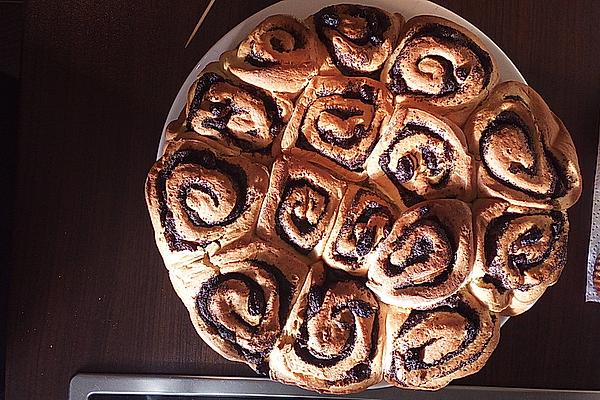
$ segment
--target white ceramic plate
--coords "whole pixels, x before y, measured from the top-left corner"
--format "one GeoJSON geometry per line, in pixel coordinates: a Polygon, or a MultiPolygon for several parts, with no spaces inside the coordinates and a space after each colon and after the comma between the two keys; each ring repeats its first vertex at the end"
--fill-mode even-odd
{"type": "MultiPolygon", "coordinates": [[[[217,61],[222,53],[235,47],[263,20],[269,16],[277,14],[288,14],[303,19],[330,5],[343,3],[368,5],[378,7],[387,11],[401,13],[406,20],[418,15],[433,15],[445,18],[467,28],[481,39],[496,61],[501,81],[513,80],[526,83],[521,73],[507,56],[495,43],[476,27],[458,15],[438,5],[426,0],[370,0],[356,1],[334,0],[283,0],[266,8],[247,18],[232,29],[211,47],[190,73],[181,87],[171,107],[164,125],[158,149],[157,159],[161,157],[165,148],[165,133],[168,123],[177,119],[186,103],[188,90],[205,66],[211,62],[217,61]]],[[[386,387],[390,384],[380,383],[370,388],[386,387]]],[[[509,317],[502,317],[501,326],[507,321],[509,317]]]]}

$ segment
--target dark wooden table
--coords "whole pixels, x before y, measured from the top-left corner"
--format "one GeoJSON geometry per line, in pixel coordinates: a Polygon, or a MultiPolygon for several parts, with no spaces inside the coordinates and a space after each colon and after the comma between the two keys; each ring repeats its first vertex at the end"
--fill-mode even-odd
{"type": "MultiPolygon", "coordinates": [[[[188,50],[182,47],[208,0],[128,1],[63,0],[54,2],[31,0],[26,7],[23,49],[14,243],[12,256],[7,341],[7,399],[65,399],[70,378],[78,372],[169,373],[252,376],[252,372],[244,366],[223,360],[200,341],[170,286],[155,244],[143,197],[143,182],[154,157],[164,118],[184,78],[207,49],[237,23],[273,1],[245,0],[219,0],[188,50]]],[[[600,29],[600,5],[597,0],[567,1],[516,0],[512,1],[450,0],[437,2],[466,17],[497,42],[570,129],[578,150],[585,185],[582,199],[569,212],[572,223],[568,265],[559,283],[527,314],[509,321],[502,331],[502,341],[488,364],[480,373],[456,383],[467,384],[545,388],[600,389],[600,304],[584,304],[585,266],[587,254],[600,103],[600,29]]]]}

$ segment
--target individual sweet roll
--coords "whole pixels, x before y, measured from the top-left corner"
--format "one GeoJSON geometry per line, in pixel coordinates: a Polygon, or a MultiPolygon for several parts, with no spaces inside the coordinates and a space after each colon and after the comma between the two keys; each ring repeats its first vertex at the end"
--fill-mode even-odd
{"type": "Polygon", "coordinates": [[[319,50],[316,35],[304,23],[289,15],[275,15],[267,18],[262,22],[242,41],[237,49],[225,53],[222,57],[224,68],[242,80],[256,86],[273,92],[296,93],[300,92],[310,79],[318,73],[322,60],[323,52],[319,50]]]}
{"type": "Polygon", "coordinates": [[[155,163],[148,174],[146,185],[146,200],[154,228],[157,245],[168,267],[191,261],[215,250],[254,230],[261,204],[268,188],[268,172],[264,166],[253,163],[216,143],[205,140],[178,140],[169,144],[162,158],[155,163]]]}
{"type": "Polygon", "coordinates": [[[392,96],[382,83],[367,78],[356,77],[332,76],[314,78],[296,103],[296,107],[284,134],[281,144],[282,150],[300,157],[309,159],[317,164],[326,166],[341,176],[352,181],[358,181],[366,178],[365,162],[378,140],[381,127],[386,123],[392,112],[392,96]]]}
{"type": "Polygon", "coordinates": [[[346,191],[340,205],[333,229],[327,242],[323,257],[329,266],[343,270],[354,275],[366,276],[368,268],[365,258],[374,251],[378,244],[382,242],[389,234],[398,215],[396,208],[376,192],[357,185],[350,185],[346,191]]]}
{"type": "Polygon", "coordinates": [[[323,393],[345,394],[361,391],[381,380],[381,358],[383,346],[385,311],[379,305],[376,298],[361,281],[343,272],[331,269],[324,270],[322,263],[313,265],[283,332],[270,355],[271,378],[284,383],[294,384],[307,389],[323,393]]]}
{"type": "Polygon", "coordinates": [[[278,142],[288,120],[291,114],[292,105],[290,101],[282,97],[244,83],[233,77],[229,77],[219,69],[215,62],[208,65],[189,89],[186,110],[186,130],[211,138],[230,148],[237,149],[247,156],[261,161],[272,160],[272,149],[274,141],[278,142]]]}
{"type": "Polygon", "coordinates": [[[467,153],[466,140],[462,131],[453,123],[445,118],[417,109],[400,107],[396,107],[390,121],[367,162],[367,171],[371,179],[381,190],[398,204],[403,204],[409,207],[426,199],[443,198],[456,198],[466,201],[471,201],[475,194],[474,171],[473,158],[467,153]]]}
{"type": "Polygon", "coordinates": [[[308,162],[288,156],[282,156],[276,160],[272,168],[268,192],[261,210],[257,228],[257,232],[260,237],[266,240],[294,250],[307,258],[315,260],[321,256],[327,239],[334,223],[339,203],[346,187],[345,182],[339,180],[332,176],[328,171],[308,162]]]}
{"type": "Polygon", "coordinates": [[[392,307],[388,309],[386,324],[386,340],[383,367],[385,381],[401,388],[427,390],[437,390],[449,384],[452,380],[476,373],[484,366],[498,343],[500,323],[499,317],[492,313],[467,291],[463,291],[445,300],[440,304],[424,310],[411,310],[392,307]]]}
{"type": "Polygon", "coordinates": [[[490,200],[478,200],[474,205],[475,234],[476,242],[476,256],[470,290],[493,311],[505,315],[517,315],[527,310],[536,302],[546,289],[557,281],[566,263],[569,222],[565,211],[547,210],[516,206],[502,201],[490,200]]]}
{"type": "Polygon", "coordinates": [[[327,55],[321,71],[325,73],[338,71],[347,76],[367,76],[377,79],[383,65],[395,48],[400,30],[405,20],[399,13],[392,14],[375,7],[351,4],[340,4],[325,7],[307,20],[308,24],[314,28],[320,41],[326,47],[327,55]]]}
{"type": "Polygon", "coordinates": [[[581,178],[576,150],[569,133],[563,124],[550,110],[542,98],[530,87],[522,83],[510,81],[499,84],[487,100],[473,113],[465,126],[465,131],[469,144],[469,148],[479,161],[477,174],[480,197],[499,197],[524,206],[567,209],[577,201],[581,193],[581,178]]]}
{"type": "Polygon", "coordinates": [[[459,200],[447,199],[425,201],[409,209],[399,217],[388,236],[367,258],[366,262],[369,267],[367,286],[377,294],[382,301],[392,305],[408,308],[423,308],[438,303],[455,293],[466,284],[471,272],[473,260],[472,229],[472,214],[468,205],[459,200]]]}
{"type": "Polygon", "coordinates": [[[268,356],[277,338],[282,331],[292,306],[298,295],[308,272],[308,266],[289,252],[258,240],[239,241],[221,250],[208,261],[199,261],[182,267],[171,272],[171,279],[178,294],[186,304],[195,327],[204,341],[220,354],[229,360],[245,362],[260,374],[268,375],[268,356]]]}
{"type": "Polygon", "coordinates": [[[492,57],[481,40],[465,28],[443,18],[432,16],[418,16],[409,20],[405,25],[403,38],[386,63],[381,74],[381,81],[386,83],[395,96],[398,103],[404,103],[445,116],[461,126],[479,102],[485,98],[498,79],[497,67],[492,57]]]}

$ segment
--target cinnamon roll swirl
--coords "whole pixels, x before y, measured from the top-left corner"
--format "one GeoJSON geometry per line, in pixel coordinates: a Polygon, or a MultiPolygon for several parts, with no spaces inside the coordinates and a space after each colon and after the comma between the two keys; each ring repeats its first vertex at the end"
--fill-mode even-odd
{"type": "Polygon", "coordinates": [[[311,268],[306,281],[280,338],[277,342],[270,356],[271,377],[281,382],[292,384],[317,392],[342,394],[357,392],[365,389],[381,380],[381,358],[383,342],[385,315],[376,298],[360,281],[343,272],[330,269],[324,270],[323,265],[319,262],[311,268]]]}
{"type": "Polygon", "coordinates": [[[515,206],[505,202],[492,200],[478,200],[473,207],[476,237],[476,256],[470,290],[493,311],[505,315],[516,315],[526,311],[537,301],[548,287],[556,283],[566,263],[569,222],[565,211],[547,210],[515,206]]]}
{"type": "Polygon", "coordinates": [[[253,230],[264,197],[268,187],[268,172],[264,166],[255,164],[214,142],[203,140],[176,140],[168,146],[162,158],[155,163],[148,174],[146,185],[146,201],[155,231],[157,245],[168,267],[187,262],[214,251],[253,230]]]}
{"type": "Polygon", "coordinates": [[[432,16],[418,16],[409,20],[405,25],[403,38],[384,66],[381,76],[381,81],[386,83],[396,97],[396,101],[435,112],[448,118],[460,126],[481,100],[485,98],[498,79],[497,67],[491,55],[480,39],[465,28],[443,18],[432,16]]]}
{"type": "Polygon", "coordinates": [[[381,83],[368,78],[336,76],[336,77],[315,77],[298,100],[291,119],[285,131],[281,144],[283,151],[311,160],[318,164],[323,165],[349,180],[358,181],[366,178],[365,162],[379,138],[379,131],[389,118],[392,111],[392,96],[381,83]]]}
{"type": "Polygon", "coordinates": [[[283,156],[276,160],[272,169],[268,192],[260,213],[257,229],[258,235],[264,239],[292,249],[307,258],[315,260],[321,256],[327,239],[334,223],[338,205],[346,187],[345,182],[338,180],[325,170],[313,164],[291,157],[283,156]]]}
{"type": "Polygon", "coordinates": [[[409,207],[426,199],[443,198],[456,198],[466,201],[471,201],[475,193],[475,185],[473,181],[473,161],[466,148],[466,140],[462,131],[453,122],[418,109],[396,107],[390,121],[367,162],[367,171],[371,179],[381,190],[398,204],[403,204],[409,207]]]}
{"type": "Polygon", "coordinates": [[[407,308],[422,308],[438,303],[455,293],[466,284],[472,269],[473,257],[472,234],[472,215],[468,205],[458,200],[442,199],[428,201],[418,204],[401,215],[394,225],[391,232],[378,248],[366,258],[369,266],[367,286],[377,294],[381,300],[389,304],[407,308]]]}
{"type": "Polygon", "coordinates": [[[375,192],[361,186],[351,185],[346,191],[340,205],[334,226],[326,245],[322,258],[331,266],[346,271],[354,275],[366,276],[368,268],[365,258],[374,251],[378,244],[382,242],[389,234],[398,214],[396,208],[375,192]]]}
{"type": "Polygon", "coordinates": [[[404,23],[404,18],[398,13],[392,14],[375,7],[351,4],[340,4],[325,7],[307,20],[308,24],[314,28],[320,41],[325,47],[328,54],[321,69],[325,73],[338,71],[347,76],[367,76],[377,79],[380,71],[396,45],[401,27],[404,23]]]}
{"type": "Polygon", "coordinates": [[[581,193],[581,178],[576,150],[569,133],[563,124],[550,110],[542,98],[531,88],[525,84],[510,81],[499,84],[489,97],[469,119],[465,127],[470,150],[478,160],[478,189],[481,197],[501,197],[519,205],[546,208],[558,208],[565,209],[573,205],[578,199],[581,193]]]}
{"type": "Polygon", "coordinates": [[[384,377],[389,383],[402,388],[426,390],[437,390],[447,385],[453,380],[478,372],[485,364],[498,343],[500,323],[499,317],[492,313],[467,291],[463,291],[445,300],[440,304],[424,310],[411,310],[389,307],[386,325],[386,344],[384,354],[384,377]]]}
{"type": "Polygon", "coordinates": [[[310,79],[317,74],[322,62],[323,53],[318,47],[318,40],[315,34],[304,23],[289,15],[275,15],[267,18],[256,27],[240,44],[237,50],[226,52],[222,57],[224,68],[240,79],[255,86],[274,92],[280,92],[296,94],[301,91],[310,79]]]}
{"type": "Polygon", "coordinates": [[[292,105],[290,101],[282,97],[244,83],[235,78],[229,77],[213,63],[208,65],[189,89],[186,110],[186,130],[214,139],[226,146],[238,150],[245,155],[260,161],[272,161],[272,152],[273,142],[279,140],[291,113],[292,105]]]}
{"type": "Polygon", "coordinates": [[[308,266],[289,252],[258,240],[237,242],[221,250],[208,261],[191,263],[171,272],[171,279],[176,290],[189,310],[191,318],[197,331],[204,341],[225,358],[235,361],[245,362],[261,375],[268,375],[268,356],[277,338],[282,331],[291,308],[298,295],[308,271],[308,266]]]}

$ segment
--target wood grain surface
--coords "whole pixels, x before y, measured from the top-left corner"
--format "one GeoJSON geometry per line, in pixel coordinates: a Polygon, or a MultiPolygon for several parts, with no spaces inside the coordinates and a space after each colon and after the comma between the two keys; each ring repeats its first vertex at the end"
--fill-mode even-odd
{"type": "MultiPolygon", "coordinates": [[[[243,0],[221,0],[216,3],[191,45],[184,50],[184,44],[208,0],[122,1],[61,0],[56,2],[30,0],[26,8],[22,66],[15,224],[10,283],[6,369],[7,399],[66,399],[69,380],[77,372],[158,373],[253,376],[250,368],[224,360],[200,341],[170,285],[155,244],[143,196],[144,177],[153,162],[161,129],[171,103],[185,77],[206,50],[233,26],[273,1],[243,0]]],[[[579,154],[585,189],[580,202],[568,212],[572,221],[568,265],[560,281],[527,314],[510,320],[503,330],[500,344],[486,367],[478,374],[454,383],[463,384],[600,390],[600,304],[584,304],[585,269],[600,106],[600,8],[597,0],[564,1],[554,0],[450,0],[437,2],[463,16],[490,36],[508,55],[570,129],[579,154]]]]}
{"type": "MultiPolygon", "coordinates": [[[[0,132],[3,138],[3,144],[0,148],[0,183],[1,187],[13,188],[15,184],[16,152],[16,129],[18,112],[17,107],[22,39],[23,14],[24,4],[20,1],[6,1],[0,0],[0,132]]],[[[0,255],[0,399],[2,399],[5,388],[6,331],[7,331],[6,317],[8,294],[8,281],[10,253],[10,246],[14,216],[13,210],[14,202],[13,190],[9,196],[3,196],[0,200],[0,255]]]]}

